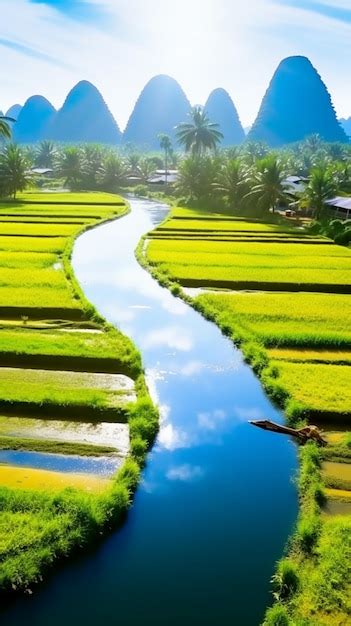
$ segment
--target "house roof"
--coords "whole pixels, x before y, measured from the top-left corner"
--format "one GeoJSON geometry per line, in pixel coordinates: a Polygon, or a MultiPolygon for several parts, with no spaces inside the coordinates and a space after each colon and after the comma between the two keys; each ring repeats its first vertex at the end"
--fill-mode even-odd
{"type": "Polygon", "coordinates": [[[32,172],[36,174],[46,174],[54,172],[52,168],[39,168],[35,167],[31,169],[31,173],[32,172]]]}
{"type": "Polygon", "coordinates": [[[293,175],[291,176],[287,176],[284,182],[299,184],[306,182],[306,179],[302,177],[298,176],[293,176],[293,175]]]}
{"type": "Polygon", "coordinates": [[[351,197],[344,197],[338,196],[326,201],[326,204],[333,207],[338,208],[340,208],[344,210],[351,210],[351,197]]]}
{"type": "MultiPolygon", "coordinates": [[[[152,184],[161,184],[166,183],[166,176],[164,175],[155,175],[157,176],[153,176],[148,179],[148,182],[152,184]]],[[[174,183],[176,182],[178,177],[177,174],[168,174],[167,177],[167,182],[170,183],[174,183]]]]}

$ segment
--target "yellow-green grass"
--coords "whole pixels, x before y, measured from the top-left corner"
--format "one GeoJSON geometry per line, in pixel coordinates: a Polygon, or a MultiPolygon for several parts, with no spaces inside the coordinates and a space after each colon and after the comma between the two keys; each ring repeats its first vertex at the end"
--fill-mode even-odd
{"type": "Polygon", "coordinates": [[[225,318],[234,331],[238,327],[253,336],[267,346],[315,347],[351,347],[351,332],[349,322],[351,311],[351,299],[346,295],[333,294],[295,293],[239,293],[209,293],[198,296],[197,301],[208,307],[216,314],[225,318]]]}
{"type": "MultiPolygon", "coordinates": [[[[85,443],[39,438],[36,439],[27,437],[9,436],[0,435],[0,450],[31,451],[65,455],[94,456],[99,456],[116,455],[117,451],[116,447],[85,443]]],[[[24,418],[19,418],[23,420],[24,418]]]]}
{"type": "Polygon", "coordinates": [[[173,253],[192,253],[195,261],[200,253],[220,255],[254,255],[271,257],[272,256],[277,257],[276,261],[278,266],[280,263],[280,257],[291,257],[295,258],[301,255],[305,257],[326,257],[330,258],[339,257],[344,257],[351,261],[351,252],[348,248],[331,244],[325,245],[315,245],[307,243],[302,246],[298,244],[284,243],[269,243],[261,244],[245,242],[208,241],[156,240],[158,241],[151,241],[148,246],[148,253],[156,254],[159,251],[169,251],[171,261],[173,253]]]}
{"type": "Polygon", "coordinates": [[[349,285],[350,281],[350,269],[328,269],[295,267],[295,268],[284,267],[284,268],[270,266],[266,267],[258,266],[254,267],[236,266],[224,266],[194,265],[178,264],[170,262],[164,265],[161,265],[161,269],[169,274],[170,278],[183,284],[187,284],[200,282],[204,284],[221,283],[225,284],[229,282],[232,283],[234,288],[236,283],[263,283],[263,289],[265,284],[276,284],[278,289],[287,284],[296,285],[328,285],[330,288],[333,285],[349,285]]]}
{"type": "Polygon", "coordinates": [[[43,238],[29,237],[13,237],[9,236],[3,237],[0,236],[0,251],[17,252],[49,252],[58,254],[62,253],[67,243],[67,238],[63,237],[43,238]]]}
{"type": "MultiPolygon", "coordinates": [[[[292,556],[297,568],[299,584],[297,591],[287,602],[289,612],[292,617],[292,622],[274,622],[283,624],[317,626],[346,626],[350,623],[351,605],[351,593],[350,568],[351,552],[351,516],[339,516],[330,518],[324,518],[316,546],[312,555],[302,556],[303,555],[292,556]]],[[[325,490],[330,498],[329,490],[325,490]]]]}
{"type": "MultiPolygon", "coordinates": [[[[38,287],[49,287],[53,290],[60,289],[66,289],[72,298],[72,291],[69,283],[62,269],[45,268],[30,268],[27,264],[25,268],[5,268],[0,266],[0,287],[8,287],[12,286],[16,288],[38,287]]],[[[0,298],[1,296],[1,288],[0,290],[0,298]]]]}
{"type": "Polygon", "coordinates": [[[57,260],[57,255],[53,253],[37,252],[24,252],[2,251],[0,253],[0,268],[16,268],[20,269],[24,267],[30,267],[34,268],[43,267],[43,268],[53,266],[57,260]]]}
{"type": "Polygon", "coordinates": [[[106,368],[115,371],[123,371],[129,368],[137,372],[140,368],[140,358],[132,343],[115,328],[101,333],[79,332],[70,332],[31,330],[24,327],[11,330],[0,330],[0,363],[8,363],[8,355],[13,355],[14,363],[18,357],[26,357],[29,364],[33,360],[40,365],[41,358],[46,365],[49,361],[54,364],[61,359],[71,359],[73,364],[67,369],[71,369],[76,361],[79,369],[90,371],[89,361],[99,371],[104,371],[103,364],[106,360],[106,368]]]}
{"type": "Polygon", "coordinates": [[[251,233],[253,234],[257,232],[270,233],[284,233],[288,232],[295,233],[289,226],[283,227],[276,225],[257,222],[238,221],[216,220],[208,220],[194,219],[190,220],[186,219],[174,219],[171,217],[158,228],[156,228],[154,232],[158,232],[170,229],[170,230],[199,231],[238,231],[251,233]]]}
{"type": "Polygon", "coordinates": [[[351,350],[326,350],[320,349],[320,350],[285,348],[272,348],[267,351],[270,358],[277,360],[282,360],[296,362],[336,363],[341,364],[351,364],[351,350]]]}
{"type": "Polygon", "coordinates": [[[118,214],[123,207],[112,205],[107,205],[103,206],[97,205],[79,205],[31,204],[24,204],[8,205],[0,204],[0,217],[6,218],[11,217],[19,217],[30,218],[34,217],[51,219],[54,222],[56,218],[65,219],[69,217],[78,219],[85,218],[98,219],[102,216],[118,214]]]}
{"type": "Polygon", "coordinates": [[[332,460],[328,460],[323,463],[322,468],[322,476],[326,487],[336,489],[351,491],[351,464],[347,462],[343,462],[332,460]]]}
{"type": "Polygon", "coordinates": [[[0,211],[0,226],[3,224],[7,224],[10,222],[16,224],[54,224],[58,225],[63,224],[82,224],[89,223],[89,218],[72,215],[68,214],[67,216],[51,216],[44,213],[39,215],[19,215],[18,213],[14,213],[10,215],[2,215],[0,211]]]}
{"type": "MultiPolygon", "coordinates": [[[[111,480],[92,474],[65,473],[31,468],[22,468],[3,464],[0,468],[0,481],[2,488],[33,490],[47,492],[62,492],[65,488],[76,489],[97,494],[107,489],[111,484],[111,480]]],[[[49,528],[42,522],[40,512],[23,514],[22,516],[4,513],[0,509],[0,556],[5,560],[7,550],[24,555],[30,551],[34,545],[43,539],[49,542],[54,543],[53,537],[59,525],[55,523],[54,515],[49,528]]],[[[72,532],[69,516],[66,516],[67,530],[72,532]]],[[[0,587],[1,583],[1,567],[0,569],[0,587]]],[[[57,539],[62,541],[58,533],[57,539]]]]}
{"type": "Polygon", "coordinates": [[[40,224],[10,223],[11,222],[6,223],[0,222],[0,237],[5,235],[10,236],[21,236],[56,237],[67,237],[77,232],[80,227],[79,225],[59,224],[55,223],[51,224],[40,224]]]}
{"type": "Polygon", "coordinates": [[[323,447],[322,456],[324,460],[328,460],[335,461],[343,463],[351,463],[351,432],[342,432],[338,432],[324,433],[324,436],[329,444],[324,448],[323,447]]]}
{"type": "Polygon", "coordinates": [[[0,367],[0,385],[4,388],[7,384],[16,387],[21,380],[25,385],[44,386],[53,386],[59,389],[66,390],[83,389],[83,388],[118,392],[134,395],[134,384],[132,380],[123,375],[102,373],[62,371],[38,370],[0,367]]]}
{"type": "Polygon", "coordinates": [[[50,372],[9,368],[0,368],[0,404],[8,405],[18,403],[24,404],[55,405],[67,406],[76,405],[102,408],[117,407],[133,400],[133,390],[126,388],[115,389],[111,383],[111,388],[96,383],[92,374],[87,376],[83,374],[76,373],[70,377],[60,372],[50,372]]]}
{"type": "Polygon", "coordinates": [[[271,361],[278,373],[277,382],[292,398],[311,413],[323,415],[338,415],[342,419],[343,415],[350,416],[351,398],[351,371],[349,366],[329,364],[296,363],[279,361],[271,361]]]}
{"type": "Polygon", "coordinates": [[[94,204],[98,205],[99,203],[108,204],[119,204],[124,203],[122,199],[114,194],[103,192],[47,192],[28,191],[18,194],[17,201],[33,203],[37,202],[42,203],[53,203],[58,202],[66,204],[82,203],[83,204],[94,204]]]}
{"type": "Polygon", "coordinates": [[[8,308],[9,307],[21,307],[25,308],[42,309],[45,318],[45,308],[66,309],[64,308],[82,309],[82,304],[79,300],[74,298],[70,288],[54,288],[47,286],[22,286],[18,285],[17,287],[7,287],[1,286],[0,291],[0,307],[8,308]]]}
{"type": "Polygon", "coordinates": [[[304,269],[307,266],[312,269],[342,269],[350,271],[350,256],[309,256],[302,253],[297,256],[281,256],[278,262],[276,256],[270,256],[264,253],[255,255],[247,253],[226,253],[219,251],[211,251],[212,246],[207,246],[208,251],[176,250],[172,250],[173,245],[163,241],[161,246],[159,241],[152,240],[149,244],[148,249],[148,258],[150,262],[156,264],[169,263],[195,267],[199,266],[243,268],[269,268],[276,269],[278,263],[280,268],[300,268],[304,269]]]}

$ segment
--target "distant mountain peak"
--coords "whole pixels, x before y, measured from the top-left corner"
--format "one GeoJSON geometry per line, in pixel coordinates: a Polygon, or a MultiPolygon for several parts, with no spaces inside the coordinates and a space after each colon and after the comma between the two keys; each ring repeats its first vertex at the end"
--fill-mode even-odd
{"type": "Polygon", "coordinates": [[[18,104],[14,104],[7,110],[6,115],[7,116],[11,117],[17,120],[20,112],[22,108],[22,105],[18,104]]]}
{"type": "Polygon", "coordinates": [[[347,138],[336,117],[335,111],[328,91],[318,72],[306,56],[292,56],[281,61],[272,79],[262,102],[260,110],[255,122],[248,136],[250,140],[263,141],[272,146],[278,146],[302,140],[309,135],[317,133],[326,141],[346,142],[347,138]]]}
{"type": "Polygon", "coordinates": [[[86,80],[81,80],[71,89],[67,96],[63,105],[56,115],[52,122],[50,130],[50,138],[60,141],[67,142],[90,142],[116,144],[120,143],[121,137],[121,133],[118,126],[111,113],[100,92],[92,83],[86,80]]]}
{"type": "Polygon", "coordinates": [[[190,104],[184,92],[177,81],[168,75],[161,74],[153,77],[149,80],[139,95],[127,124],[123,137],[123,143],[131,143],[143,147],[151,149],[155,149],[159,148],[158,134],[162,133],[169,134],[172,139],[175,140],[175,125],[187,120],[187,115],[190,110],[190,104]]]}
{"type": "Polygon", "coordinates": [[[20,143],[34,143],[44,139],[49,125],[56,111],[52,104],[44,97],[40,95],[35,95],[28,98],[20,111],[16,122],[13,127],[13,134],[14,140],[20,143]]]}
{"type": "Polygon", "coordinates": [[[222,142],[222,146],[238,145],[243,142],[245,138],[245,134],[239,118],[237,110],[232,99],[227,91],[222,88],[215,88],[210,94],[204,107],[210,119],[210,121],[219,124],[219,129],[224,136],[222,142]]]}

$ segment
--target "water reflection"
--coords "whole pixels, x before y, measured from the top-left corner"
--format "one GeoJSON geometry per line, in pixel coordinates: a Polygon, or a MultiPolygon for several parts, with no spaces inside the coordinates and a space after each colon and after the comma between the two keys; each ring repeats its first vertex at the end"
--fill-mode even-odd
{"type": "Polygon", "coordinates": [[[124,460],[116,455],[112,457],[85,457],[74,455],[66,455],[43,453],[28,451],[0,450],[0,464],[6,464],[10,466],[47,470],[68,473],[72,472],[94,474],[105,477],[112,476],[124,460]]]}

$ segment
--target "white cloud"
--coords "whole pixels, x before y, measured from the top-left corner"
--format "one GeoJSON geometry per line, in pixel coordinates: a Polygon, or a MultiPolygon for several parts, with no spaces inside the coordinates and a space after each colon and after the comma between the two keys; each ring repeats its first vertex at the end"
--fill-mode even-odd
{"type": "Polygon", "coordinates": [[[181,327],[172,326],[168,326],[146,333],[142,341],[143,348],[154,348],[160,346],[164,346],[184,352],[190,351],[193,345],[192,340],[188,333],[184,331],[181,327]]]}
{"type": "Polygon", "coordinates": [[[182,481],[186,482],[201,478],[204,474],[203,469],[199,466],[195,466],[188,464],[182,464],[184,465],[175,466],[167,471],[166,476],[169,480],[175,480],[182,481]]]}
{"type": "Polygon", "coordinates": [[[222,410],[218,409],[211,412],[205,412],[199,413],[197,417],[198,425],[201,428],[208,431],[214,431],[221,427],[228,417],[227,413],[222,410]]]}
{"type": "Polygon", "coordinates": [[[184,376],[192,376],[201,372],[206,366],[202,361],[198,361],[194,360],[187,363],[180,369],[180,374],[184,376]]]}

